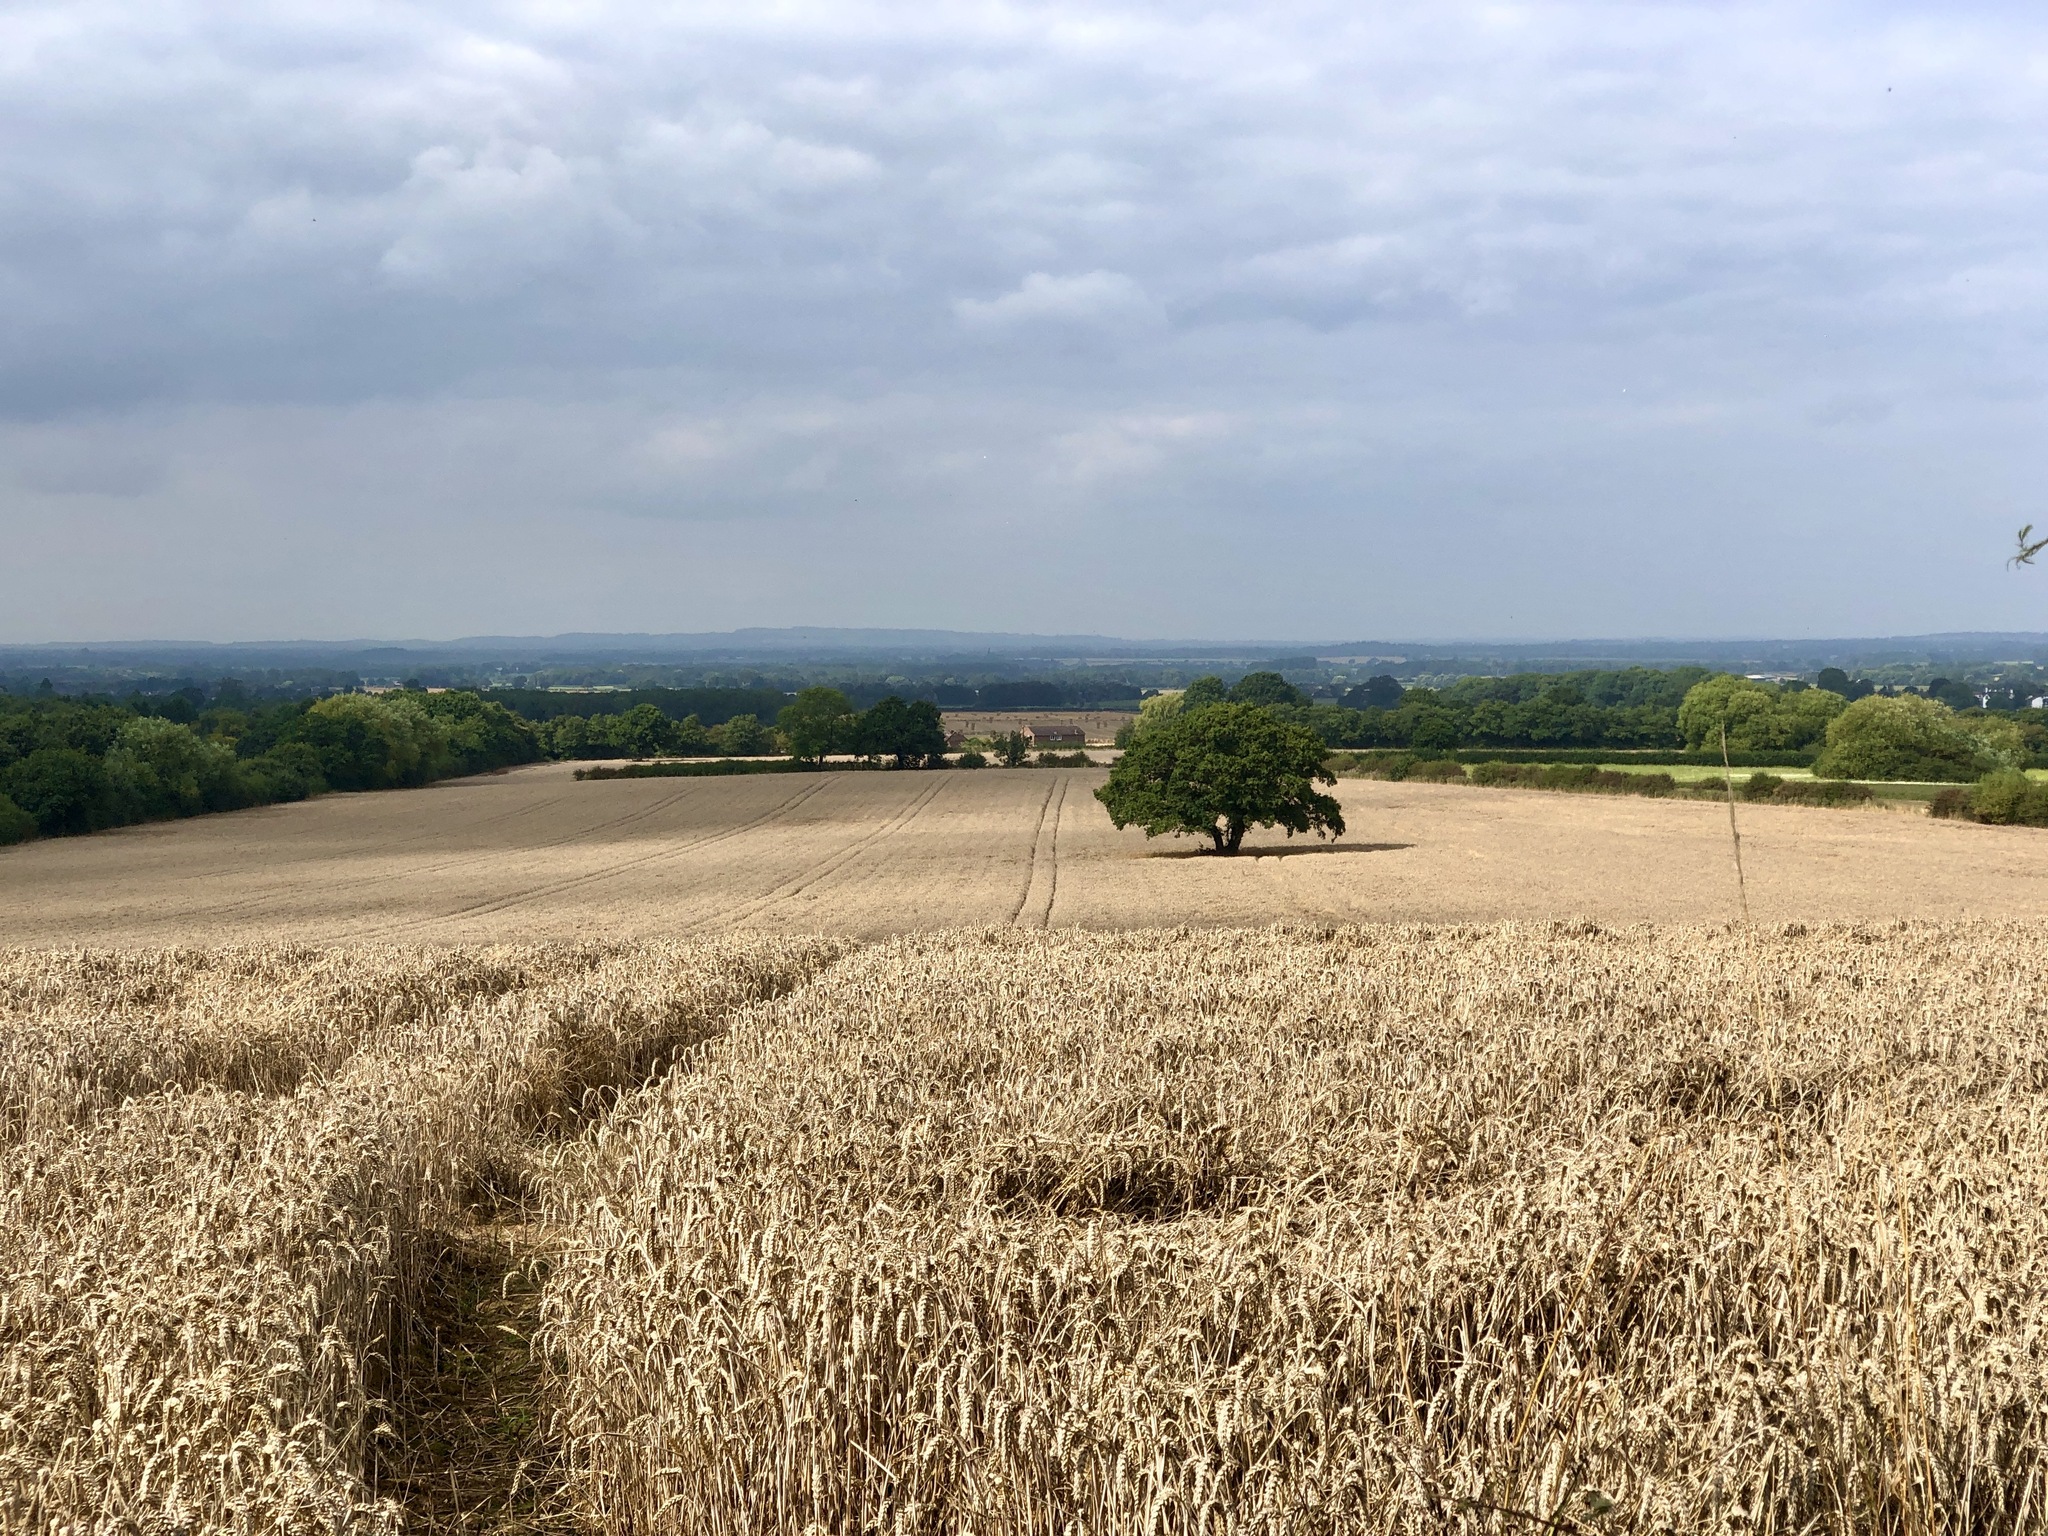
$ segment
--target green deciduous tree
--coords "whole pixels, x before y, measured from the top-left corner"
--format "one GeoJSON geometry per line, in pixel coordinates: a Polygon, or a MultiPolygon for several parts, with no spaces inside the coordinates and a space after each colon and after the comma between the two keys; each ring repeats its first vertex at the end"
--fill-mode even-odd
{"type": "Polygon", "coordinates": [[[31,752],[8,768],[0,789],[34,820],[44,836],[91,831],[114,823],[102,763],[79,749],[64,747],[42,747],[31,752]]]}
{"type": "Polygon", "coordinates": [[[1288,682],[1281,674],[1271,671],[1246,673],[1229,691],[1228,698],[1232,702],[1266,706],[1301,706],[1310,703],[1308,696],[1288,682]]]}
{"type": "Polygon", "coordinates": [[[907,701],[893,694],[882,699],[858,717],[854,732],[857,752],[873,761],[889,757],[899,769],[912,767],[944,755],[945,739],[942,716],[936,705],[928,701],[907,701]]]}
{"type": "Polygon", "coordinates": [[[1209,837],[1217,853],[1236,853],[1248,827],[1280,825],[1290,832],[1342,835],[1344,823],[1339,804],[1314,786],[1336,782],[1322,763],[1325,748],[1312,731],[1280,720],[1262,706],[1224,703],[1192,708],[1144,733],[1112,768],[1109,780],[1097,793],[1116,826],[1141,825],[1148,835],[1191,833],[1209,837]]]}
{"type": "Polygon", "coordinates": [[[1890,698],[1874,695],[1849,704],[1828,727],[1826,747],[1814,764],[1815,775],[1826,778],[1963,782],[1974,779],[1993,767],[2014,765],[2024,756],[2018,727],[2009,721],[1967,722],[1939,701],[1913,695],[1890,698]]]}
{"type": "Polygon", "coordinates": [[[293,723],[286,739],[303,741],[319,752],[323,779],[334,789],[368,790],[426,783],[447,773],[453,765],[445,729],[414,700],[395,695],[340,694],[318,701],[293,723]]]}
{"type": "Polygon", "coordinates": [[[1228,690],[1221,678],[1213,675],[1206,675],[1195,679],[1182,691],[1181,700],[1183,709],[1192,709],[1228,701],[1228,690]]]}
{"type": "Polygon", "coordinates": [[[696,726],[696,734],[702,735],[702,725],[691,716],[687,722],[672,722],[658,707],[650,703],[642,703],[603,723],[609,725],[610,740],[628,757],[643,758],[683,751],[683,743],[676,726],[688,723],[696,726]]]}
{"type": "Polygon", "coordinates": [[[728,756],[757,756],[773,752],[775,745],[774,733],[752,713],[735,716],[711,731],[711,738],[718,751],[728,756]]]}
{"type": "Polygon", "coordinates": [[[1346,708],[1392,710],[1399,707],[1405,690],[1396,678],[1386,673],[1368,678],[1364,683],[1351,688],[1343,695],[1342,702],[1346,708]]]}
{"type": "Polygon", "coordinates": [[[1816,745],[1827,735],[1828,723],[1846,707],[1842,695],[1820,688],[1788,693],[1769,683],[1727,674],[1716,674],[1695,684],[1685,695],[1678,712],[1678,726],[1690,751],[1718,749],[1724,727],[1729,748],[1738,751],[1792,751],[1816,745]]]}
{"type": "Polygon", "coordinates": [[[232,748],[202,739],[186,726],[165,718],[139,717],[125,727],[104,763],[108,788],[122,821],[162,819],[234,808],[250,799],[232,748]]]}
{"type": "Polygon", "coordinates": [[[777,725],[786,738],[791,756],[801,761],[816,762],[846,745],[853,727],[854,714],[850,701],[837,689],[819,686],[804,689],[777,715],[777,725]]]}
{"type": "Polygon", "coordinates": [[[1119,729],[1115,744],[1121,748],[1127,748],[1140,736],[1180,714],[1186,706],[1185,692],[1157,693],[1141,702],[1137,717],[1119,729]]]}
{"type": "Polygon", "coordinates": [[[522,718],[498,702],[464,689],[416,695],[411,700],[443,730],[454,772],[471,773],[536,761],[543,755],[541,738],[533,723],[522,718]]]}

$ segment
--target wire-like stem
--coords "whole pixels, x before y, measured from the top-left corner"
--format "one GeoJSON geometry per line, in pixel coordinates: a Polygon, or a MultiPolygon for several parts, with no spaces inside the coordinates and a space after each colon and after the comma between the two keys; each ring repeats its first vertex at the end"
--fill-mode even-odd
{"type": "Polygon", "coordinates": [[[1743,923],[1748,926],[1751,920],[1747,899],[1741,851],[1739,830],[1737,825],[1731,763],[1727,741],[1726,727],[1724,722],[1720,728],[1720,741],[1724,764],[1724,779],[1735,868],[1743,923]]]}

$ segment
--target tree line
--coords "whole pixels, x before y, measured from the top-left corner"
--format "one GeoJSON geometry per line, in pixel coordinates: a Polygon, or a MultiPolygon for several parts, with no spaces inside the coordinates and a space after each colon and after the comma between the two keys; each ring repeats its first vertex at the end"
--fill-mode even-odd
{"type": "MultiPolygon", "coordinates": [[[[1960,685],[1938,681],[1921,694],[1883,690],[1831,668],[1820,673],[1820,686],[1769,682],[1685,667],[1663,670],[1645,668],[1466,678],[1442,689],[1404,686],[1392,676],[1375,677],[1347,691],[1336,704],[1317,702],[1275,672],[1254,672],[1227,686],[1219,677],[1198,678],[1184,691],[1147,700],[1123,738],[1125,745],[1158,712],[1215,702],[1254,703],[1310,730],[1331,750],[1405,749],[1418,751],[1567,749],[1689,751],[1717,750],[1724,703],[1731,751],[1820,751],[1830,723],[1843,708],[1866,697],[1918,697],[1947,706],[1961,718],[1981,718],[1976,697],[1960,685]]],[[[2048,727],[2027,714],[2004,716],[2037,753],[2048,751],[2048,727]]]]}
{"type": "Polygon", "coordinates": [[[201,710],[188,698],[173,703],[143,699],[0,698],[0,843],[296,800],[334,790],[369,790],[410,786],[535,760],[543,754],[534,726],[473,692],[407,693],[347,694],[244,707],[229,702],[201,710]]]}
{"type": "Polygon", "coordinates": [[[460,690],[347,693],[266,704],[224,687],[210,704],[196,689],[157,698],[0,697],[0,844],[303,799],[324,793],[398,788],[545,759],[779,754],[785,751],[809,760],[845,753],[910,768],[944,760],[945,734],[936,705],[890,696],[858,711],[836,689],[808,689],[780,711],[782,728],[768,727],[754,714],[736,714],[710,726],[691,714],[677,720],[646,701],[615,713],[574,713],[528,721],[494,698],[460,690]]]}

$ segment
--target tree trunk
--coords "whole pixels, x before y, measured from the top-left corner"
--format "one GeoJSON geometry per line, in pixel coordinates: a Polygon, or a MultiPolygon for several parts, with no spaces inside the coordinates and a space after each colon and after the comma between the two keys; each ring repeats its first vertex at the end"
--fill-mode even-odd
{"type": "Polygon", "coordinates": [[[1208,830],[1214,844],[1213,851],[1219,855],[1226,852],[1224,828],[1220,825],[1212,825],[1208,830]]]}
{"type": "Polygon", "coordinates": [[[1245,822],[1236,818],[1231,818],[1228,823],[1227,838],[1225,851],[1234,855],[1239,851],[1246,828],[1245,822]]]}

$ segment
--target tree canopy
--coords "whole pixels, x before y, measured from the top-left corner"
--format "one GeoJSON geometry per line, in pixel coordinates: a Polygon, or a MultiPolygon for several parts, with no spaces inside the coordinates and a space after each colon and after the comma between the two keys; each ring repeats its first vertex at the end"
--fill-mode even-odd
{"type": "Polygon", "coordinates": [[[853,709],[845,694],[835,688],[819,686],[803,689],[791,703],[781,709],[777,717],[777,725],[784,735],[791,755],[801,761],[817,762],[841,745],[851,730],[853,709]]]}
{"type": "Polygon", "coordinates": [[[1368,709],[1391,710],[1399,707],[1405,690],[1400,682],[1390,674],[1378,674],[1347,690],[1342,697],[1342,706],[1356,710],[1368,709]]]}
{"type": "Polygon", "coordinates": [[[1781,751],[1802,749],[1819,743],[1826,734],[1829,721],[1844,710],[1846,700],[1832,691],[1813,688],[1789,693],[1771,683],[1720,673],[1696,683],[1685,695],[1678,712],[1677,724],[1689,750],[1715,750],[1725,727],[1728,748],[1738,751],[1781,751]]]}
{"type": "Polygon", "coordinates": [[[542,754],[535,726],[469,692],[354,694],[253,705],[240,690],[224,689],[210,709],[202,690],[117,703],[41,694],[28,700],[0,699],[0,841],[18,841],[29,829],[47,836],[79,833],[132,823],[304,798],[331,789],[378,789],[531,761],[542,754]]]}
{"type": "Polygon", "coordinates": [[[1216,703],[1183,709],[1142,732],[1110,771],[1109,781],[1096,793],[1116,826],[1141,825],[1149,836],[1186,833],[1209,836],[1217,853],[1237,853],[1248,827],[1279,825],[1289,832],[1341,835],[1345,827],[1339,804],[1314,786],[1336,782],[1323,763],[1326,748],[1313,731],[1280,719],[1266,707],[1239,703],[1216,703]]]}
{"type": "Polygon", "coordinates": [[[1999,766],[2017,766],[2026,756],[2018,725],[2008,719],[1957,716],[1948,706],[1932,699],[1911,695],[1892,697],[1872,695],[1847,706],[1828,727],[1827,745],[1814,764],[1814,773],[1822,778],[1963,782],[1999,766]]]}
{"type": "Polygon", "coordinates": [[[943,757],[946,746],[942,717],[935,703],[920,700],[908,702],[892,694],[880,700],[857,717],[853,733],[855,750],[868,759],[891,758],[898,769],[912,767],[943,757]]]}
{"type": "Polygon", "coordinates": [[[1231,702],[1268,706],[1280,705],[1304,706],[1310,703],[1309,696],[1291,684],[1278,672],[1260,671],[1246,674],[1230,688],[1228,697],[1231,702]]]}

